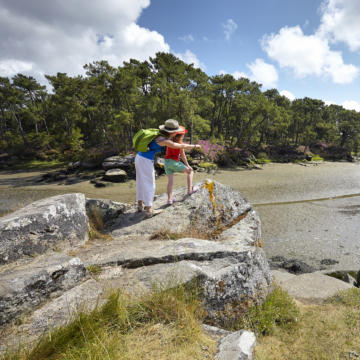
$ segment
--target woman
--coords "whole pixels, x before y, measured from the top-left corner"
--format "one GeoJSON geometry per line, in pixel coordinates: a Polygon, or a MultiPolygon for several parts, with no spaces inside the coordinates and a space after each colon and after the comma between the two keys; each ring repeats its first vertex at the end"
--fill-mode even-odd
{"type": "Polygon", "coordinates": [[[200,145],[186,144],[182,144],[173,142],[172,139],[179,132],[185,131],[184,127],[180,126],[176,120],[170,119],[166,120],[164,125],[159,125],[160,135],[151,142],[148,146],[148,151],[144,152],[138,152],[135,158],[136,180],[137,201],[138,207],[138,211],[145,209],[147,217],[153,216],[161,212],[161,210],[153,211],[152,206],[155,191],[155,181],[154,160],[156,153],[160,152],[162,148],[166,146],[170,148],[184,150],[188,150],[201,147],[200,145]]]}

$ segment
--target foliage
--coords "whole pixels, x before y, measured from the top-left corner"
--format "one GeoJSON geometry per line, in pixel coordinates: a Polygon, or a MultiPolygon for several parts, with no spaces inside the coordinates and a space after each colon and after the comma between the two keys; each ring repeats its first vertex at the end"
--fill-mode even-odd
{"type": "Polygon", "coordinates": [[[175,118],[188,129],[190,140],[204,139],[204,153],[210,162],[219,161],[223,164],[237,165],[242,163],[228,153],[235,149],[256,151],[264,145],[282,148],[323,144],[332,144],[334,151],[339,153],[338,158],[344,158],[352,152],[358,154],[360,127],[360,113],[335,105],[326,105],[323,101],[309,98],[297,99],[292,102],[273,89],[262,92],[261,85],[244,78],[236,79],[229,74],[210,77],[201,70],[185,63],[174,55],[166,53],[157,53],[155,57],[142,62],[132,59],[116,69],[103,60],[85,65],[86,75],[71,77],[64,73],[46,76],[52,88],[50,93],[32,77],[18,74],[12,78],[0,77],[0,151],[23,158],[40,160],[53,159],[73,160],[85,158],[90,148],[108,148],[118,153],[125,153],[131,151],[131,138],[141,128],[156,127],[169,118],[175,118]],[[47,153],[51,150],[57,150],[51,156],[47,153]]]}

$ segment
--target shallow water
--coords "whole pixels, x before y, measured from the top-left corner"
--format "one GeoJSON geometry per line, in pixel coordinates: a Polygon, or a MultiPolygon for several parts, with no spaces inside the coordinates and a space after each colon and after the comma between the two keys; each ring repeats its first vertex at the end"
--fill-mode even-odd
{"type": "MultiPolygon", "coordinates": [[[[360,163],[323,163],[316,166],[301,166],[297,164],[266,164],[259,170],[222,170],[212,174],[196,173],[195,181],[211,178],[239,190],[255,207],[261,217],[264,248],[269,258],[276,255],[281,255],[287,258],[298,258],[318,268],[322,267],[320,261],[329,257],[340,262],[331,268],[359,270],[360,266],[360,163]]],[[[41,173],[32,172],[22,173],[10,173],[0,172],[0,215],[17,209],[35,200],[58,194],[73,192],[83,192],[88,197],[113,199],[114,201],[131,202],[135,199],[135,181],[98,189],[87,181],[72,185],[55,184],[49,185],[39,185],[35,182],[41,173]]],[[[157,193],[165,192],[167,179],[164,175],[157,180],[157,193]]],[[[180,174],[175,176],[175,186],[184,186],[186,182],[185,176],[180,174]]]]}

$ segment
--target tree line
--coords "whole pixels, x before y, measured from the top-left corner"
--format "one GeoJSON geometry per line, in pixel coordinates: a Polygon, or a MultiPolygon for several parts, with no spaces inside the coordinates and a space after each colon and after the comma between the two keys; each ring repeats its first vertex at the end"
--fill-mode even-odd
{"type": "Polygon", "coordinates": [[[104,60],[85,65],[86,75],[71,77],[64,73],[46,76],[52,90],[47,89],[32,77],[18,74],[11,78],[0,77],[0,151],[26,158],[51,159],[78,159],[92,151],[108,149],[121,153],[130,152],[132,136],[141,128],[156,127],[170,117],[176,119],[188,129],[191,140],[207,139],[234,147],[255,151],[266,146],[291,147],[321,143],[331,144],[351,152],[358,152],[360,128],[360,113],[335,105],[326,105],[323,101],[306,97],[292,101],[282,95],[275,89],[261,91],[261,85],[246,78],[235,79],[231,74],[210,76],[200,69],[185,63],[171,53],[157,53],[155,57],[143,62],[133,59],[116,68],[104,60]]]}

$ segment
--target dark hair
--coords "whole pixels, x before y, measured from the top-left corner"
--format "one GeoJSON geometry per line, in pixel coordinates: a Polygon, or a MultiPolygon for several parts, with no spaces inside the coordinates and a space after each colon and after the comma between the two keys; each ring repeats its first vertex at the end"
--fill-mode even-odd
{"type": "Polygon", "coordinates": [[[160,129],[159,134],[167,138],[169,138],[170,137],[170,133],[169,133],[165,130],[161,130],[160,129]]]}
{"type": "Polygon", "coordinates": [[[185,134],[183,133],[179,133],[175,135],[172,139],[172,141],[178,143],[182,143],[182,138],[183,138],[185,134]]]}

